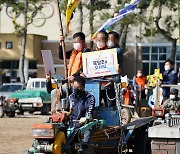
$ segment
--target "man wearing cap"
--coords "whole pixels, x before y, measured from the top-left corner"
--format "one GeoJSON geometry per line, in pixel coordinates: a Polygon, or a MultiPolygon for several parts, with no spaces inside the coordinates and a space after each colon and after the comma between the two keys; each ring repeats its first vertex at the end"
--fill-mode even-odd
{"type": "Polygon", "coordinates": [[[178,89],[173,88],[170,90],[170,94],[169,99],[166,100],[163,105],[163,108],[170,113],[179,113],[180,111],[180,98],[178,96],[178,89]]]}

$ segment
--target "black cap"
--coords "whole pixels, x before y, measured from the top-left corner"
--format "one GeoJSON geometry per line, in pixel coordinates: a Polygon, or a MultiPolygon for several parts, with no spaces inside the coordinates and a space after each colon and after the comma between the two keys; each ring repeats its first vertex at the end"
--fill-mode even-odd
{"type": "Polygon", "coordinates": [[[178,89],[173,88],[170,90],[170,94],[178,94],[178,89]]]}

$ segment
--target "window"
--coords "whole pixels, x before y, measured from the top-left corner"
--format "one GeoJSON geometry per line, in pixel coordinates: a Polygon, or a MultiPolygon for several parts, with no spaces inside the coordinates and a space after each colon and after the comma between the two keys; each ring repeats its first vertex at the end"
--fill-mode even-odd
{"type": "Polygon", "coordinates": [[[13,60],[11,61],[7,60],[3,60],[2,63],[2,69],[18,69],[19,65],[19,61],[17,60],[13,60]]]}
{"type": "Polygon", "coordinates": [[[36,82],[35,83],[35,88],[40,88],[40,82],[38,81],[36,82]]]}
{"type": "MultiPolygon", "coordinates": [[[[152,74],[154,73],[154,69],[156,68],[160,68],[160,71],[163,72],[164,70],[164,63],[166,59],[170,58],[171,54],[172,48],[171,46],[154,46],[152,47],[151,64],[151,69],[150,73],[152,74]]],[[[150,53],[150,47],[145,46],[147,47],[142,47],[142,63],[143,73],[146,75],[150,74],[149,73],[149,69],[150,53]]],[[[176,69],[176,65],[180,64],[180,49],[178,46],[177,49],[175,63],[175,67],[176,69]]]]}
{"type": "Polygon", "coordinates": [[[46,82],[41,82],[41,88],[45,88],[46,86],[46,82]]]}
{"type": "Polygon", "coordinates": [[[13,43],[11,42],[6,42],[6,49],[12,49],[13,47],[13,43]]]}
{"type": "Polygon", "coordinates": [[[37,62],[35,61],[29,61],[29,69],[37,69],[37,62]]]}

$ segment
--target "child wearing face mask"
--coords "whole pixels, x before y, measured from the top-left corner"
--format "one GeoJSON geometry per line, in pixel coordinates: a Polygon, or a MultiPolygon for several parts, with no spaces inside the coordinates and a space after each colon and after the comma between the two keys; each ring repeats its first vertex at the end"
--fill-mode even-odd
{"type": "MultiPolygon", "coordinates": [[[[174,69],[174,61],[170,59],[167,59],[165,62],[164,69],[165,71],[163,73],[163,79],[160,84],[160,85],[163,84],[169,85],[173,84],[177,84],[177,74],[175,70],[174,69]]],[[[169,98],[170,91],[170,87],[164,87],[162,88],[163,90],[163,99],[164,101],[169,98]]]]}
{"type": "Polygon", "coordinates": [[[170,91],[170,95],[168,99],[166,100],[162,106],[167,112],[172,113],[180,113],[180,98],[178,96],[178,89],[172,88],[170,91]]]}

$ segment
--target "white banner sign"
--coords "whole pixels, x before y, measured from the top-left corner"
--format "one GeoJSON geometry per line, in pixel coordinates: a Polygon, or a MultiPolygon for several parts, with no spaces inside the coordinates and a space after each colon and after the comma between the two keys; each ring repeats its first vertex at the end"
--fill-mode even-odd
{"type": "Polygon", "coordinates": [[[114,49],[110,49],[106,50],[96,51],[85,53],[82,54],[83,64],[83,72],[88,78],[93,77],[107,76],[110,75],[118,74],[118,69],[117,54],[117,50],[115,47],[114,49]]]}

